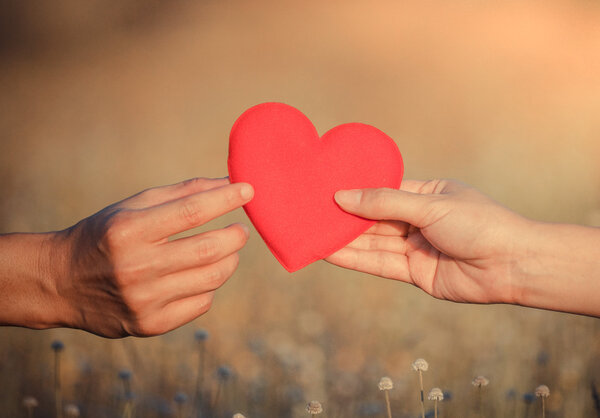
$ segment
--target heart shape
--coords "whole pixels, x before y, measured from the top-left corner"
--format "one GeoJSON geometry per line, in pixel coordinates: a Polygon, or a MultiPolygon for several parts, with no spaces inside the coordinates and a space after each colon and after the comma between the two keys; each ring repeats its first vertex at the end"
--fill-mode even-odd
{"type": "Polygon", "coordinates": [[[399,188],[403,173],[403,161],[399,150],[393,140],[380,130],[368,125],[357,123],[342,124],[330,130],[320,138],[311,121],[297,109],[283,103],[263,103],[248,109],[234,123],[230,135],[228,166],[231,182],[247,182],[255,188],[254,199],[244,206],[247,215],[274,255],[289,272],[298,270],[313,262],[329,256],[349,243],[372,226],[376,222],[343,212],[335,202],[334,195],[337,190],[382,187],[399,188]]]}

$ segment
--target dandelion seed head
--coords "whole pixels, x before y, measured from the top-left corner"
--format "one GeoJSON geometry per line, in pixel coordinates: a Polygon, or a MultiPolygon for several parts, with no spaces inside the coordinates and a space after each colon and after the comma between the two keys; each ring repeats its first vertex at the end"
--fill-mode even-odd
{"type": "Polygon", "coordinates": [[[382,377],[379,382],[378,384],[379,390],[389,390],[393,389],[393,384],[392,380],[388,377],[382,377]]]}
{"type": "Polygon", "coordinates": [[[428,399],[430,400],[441,401],[444,399],[444,395],[441,389],[436,387],[431,389],[428,395],[428,399]]]}
{"type": "Polygon", "coordinates": [[[201,342],[206,341],[209,337],[209,332],[203,329],[199,329],[195,331],[194,336],[195,340],[199,342],[201,342]]]}
{"type": "Polygon", "coordinates": [[[550,395],[550,391],[547,385],[539,385],[535,390],[535,396],[538,397],[546,398],[550,395]]]}
{"type": "Polygon", "coordinates": [[[74,404],[67,404],[64,409],[66,417],[71,418],[76,418],[80,416],[80,411],[78,406],[74,404]]]}
{"type": "Polygon", "coordinates": [[[174,398],[175,403],[180,404],[180,405],[186,403],[188,399],[188,397],[185,393],[181,392],[177,392],[174,398]]]}
{"type": "Polygon", "coordinates": [[[483,376],[478,376],[472,380],[472,385],[479,388],[487,386],[489,383],[489,379],[483,376]]]}
{"type": "Polygon", "coordinates": [[[39,404],[37,400],[37,399],[32,396],[28,396],[24,397],[22,402],[24,407],[29,409],[30,408],[34,408],[38,406],[39,404]]]}
{"type": "Polygon", "coordinates": [[[427,371],[428,369],[428,365],[427,361],[421,358],[419,358],[412,363],[412,368],[416,371],[427,371]]]}
{"type": "Polygon", "coordinates": [[[321,403],[313,400],[308,403],[306,407],[306,411],[310,414],[312,415],[319,414],[323,412],[323,409],[321,403]]]}
{"type": "Polygon", "coordinates": [[[62,341],[58,340],[56,340],[51,343],[51,347],[53,351],[58,352],[62,351],[64,349],[64,345],[62,341]]]}

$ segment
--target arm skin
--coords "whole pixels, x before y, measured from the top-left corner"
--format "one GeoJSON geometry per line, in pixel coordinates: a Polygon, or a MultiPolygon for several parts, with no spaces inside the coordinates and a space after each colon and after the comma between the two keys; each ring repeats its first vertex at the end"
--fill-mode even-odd
{"type": "Polygon", "coordinates": [[[600,228],[538,222],[527,219],[503,207],[474,189],[454,181],[438,180],[424,182],[405,180],[400,190],[386,189],[367,189],[336,192],[335,198],[340,207],[349,213],[380,221],[344,248],[327,258],[329,262],[344,267],[413,284],[436,298],[459,302],[482,303],[506,303],[600,317],[600,228]]]}
{"type": "Polygon", "coordinates": [[[252,186],[243,183],[229,184],[228,179],[204,179],[198,178],[174,185],[150,189],[110,206],[63,231],[40,234],[7,234],[0,237],[0,324],[35,328],[68,327],[82,329],[104,337],[147,336],[162,334],[188,322],[209,310],[214,293],[234,272],[238,263],[238,252],[248,239],[248,228],[240,224],[170,241],[170,236],[199,226],[250,201],[253,195],[252,186]]]}

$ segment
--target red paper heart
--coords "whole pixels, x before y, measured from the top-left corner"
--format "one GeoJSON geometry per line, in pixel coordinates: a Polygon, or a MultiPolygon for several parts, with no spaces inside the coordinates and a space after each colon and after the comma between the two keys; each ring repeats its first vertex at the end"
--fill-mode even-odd
{"type": "Polygon", "coordinates": [[[334,200],[334,192],[344,189],[383,187],[399,188],[403,173],[403,163],[401,155],[394,141],[381,131],[369,125],[354,123],[340,125],[330,130],[320,138],[315,128],[308,118],[295,108],[281,103],[265,103],[250,108],[239,117],[232,128],[230,136],[228,167],[231,182],[247,182],[255,188],[255,197],[244,208],[248,216],[274,255],[288,271],[293,272],[315,261],[325,258],[349,243],[375,223],[372,221],[349,214],[340,209],[334,200]]]}

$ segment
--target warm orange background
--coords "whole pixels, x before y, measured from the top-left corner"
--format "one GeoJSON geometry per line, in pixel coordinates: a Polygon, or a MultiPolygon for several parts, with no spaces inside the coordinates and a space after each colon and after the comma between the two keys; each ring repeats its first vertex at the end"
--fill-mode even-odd
{"type": "MultiPolygon", "coordinates": [[[[600,225],[600,5],[591,1],[378,1],[285,1],[118,2],[61,0],[29,6],[7,1],[0,9],[0,232],[63,229],[103,207],[147,187],[176,182],[193,176],[225,176],[229,128],[243,110],[262,101],[283,101],[302,110],[322,133],[337,124],[356,121],[375,125],[396,140],[404,156],[407,178],[453,177],[470,183],[514,210],[540,220],[600,225]]],[[[0,410],[18,417],[22,395],[32,394],[41,400],[40,416],[53,410],[50,340],[60,337],[65,343],[65,398],[79,403],[87,416],[100,416],[98,404],[118,410],[114,396],[117,370],[131,368],[140,402],[139,416],[164,416],[142,407],[154,396],[169,404],[176,390],[190,391],[195,362],[192,333],[198,326],[210,330],[211,365],[226,363],[237,369],[238,380],[228,408],[251,411],[248,389],[261,377],[276,386],[295,385],[303,389],[303,398],[323,400],[328,416],[357,416],[363,402],[382,401],[375,385],[381,375],[393,377],[397,387],[391,394],[396,415],[419,413],[411,362],[421,356],[431,362],[425,384],[452,390],[456,397],[445,405],[447,416],[466,416],[473,393],[469,381],[479,373],[490,377],[490,416],[505,416],[505,391],[513,387],[521,394],[544,382],[552,389],[549,407],[552,416],[584,417],[593,414],[590,383],[599,379],[600,323],[595,319],[502,306],[488,307],[460,305],[437,301],[408,286],[341,270],[321,261],[293,275],[284,272],[255,232],[241,259],[241,269],[220,293],[210,314],[166,336],[143,340],[108,341],[75,331],[0,329],[0,410]],[[262,340],[276,362],[292,358],[301,368],[289,376],[268,367],[247,349],[248,341],[262,340]],[[99,387],[91,396],[77,391],[88,377],[99,387]],[[546,366],[535,361],[541,351],[550,356],[546,366]]],[[[303,416],[304,399],[290,402],[293,416],[303,416]]],[[[214,224],[221,225],[246,218],[240,210],[214,224]]],[[[273,404],[265,404],[267,416],[275,416],[273,404]]]]}

